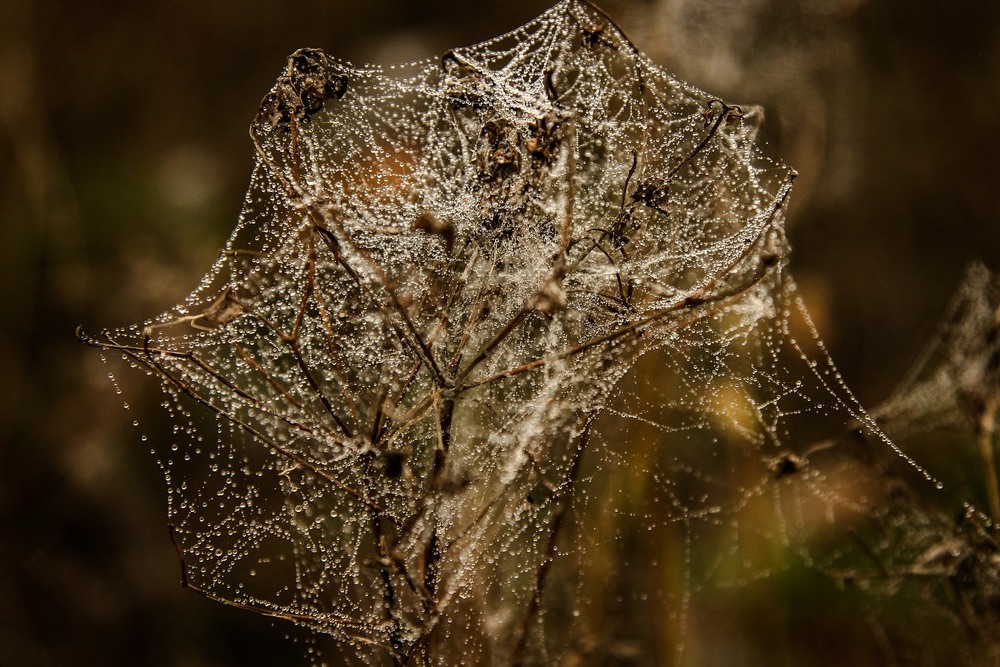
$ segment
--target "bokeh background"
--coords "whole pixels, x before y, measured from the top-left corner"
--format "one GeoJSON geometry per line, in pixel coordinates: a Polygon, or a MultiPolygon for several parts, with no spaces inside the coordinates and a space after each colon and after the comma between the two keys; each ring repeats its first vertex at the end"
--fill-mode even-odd
{"type": "MultiPolygon", "coordinates": [[[[246,129],[289,52],[310,45],[355,62],[410,60],[482,40],[521,24],[550,6],[547,0],[488,2],[375,0],[236,3],[220,0],[149,3],[4,0],[0,4],[0,409],[0,665],[256,665],[302,663],[302,647],[284,639],[290,628],[213,603],[180,588],[176,557],[167,535],[162,476],[139,433],[167,433],[156,395],[140,388],[117,395],[98,353],[77,343],[72,332],[79,323],[92,330],[144,320],[186,296],[213,260],[240,212],[254,157],[246,129]]],[[[800,171],[788,212],[793,272],[831,354],[862,403],[874,405],[888,394],[930,336],[968,260],[979,259],[1000,270],[1000,2],[925,3],[898,0],[604,0],[600,5],[616,18],[642,50],[678,76],[728,101],[765,107],[764,148],[800,171]]],[[[757,664],[750,650],[731,664],[757,664]]]]}

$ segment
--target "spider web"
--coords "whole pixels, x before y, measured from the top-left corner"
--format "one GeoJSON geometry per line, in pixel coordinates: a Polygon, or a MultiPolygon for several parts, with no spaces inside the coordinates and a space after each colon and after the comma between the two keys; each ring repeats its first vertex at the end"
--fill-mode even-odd
{"type": "Polygon", "coordinates": [[[795,173],[754,146],[760,110],[728,104],[677,80],[644,57],[607,17],[585,2],[566,0],[524,27],[488,42],[401,67],[351,66],[312,48],[294,53],[249,130],[258,156],[239,224],[210,273],[183,303],[146,324],[105,334],[99,342],[161,380],[175,425],[175,443],[159,455],[167,479],[169,520],[187,586],[211,598],[301,624],[345,647],[344,657],[366,663],[539,664],[705,660],[684,641],[703,589],[765,579],[793,559],[821,572],[902,571],[958,533],[899,490],[929,486],[933,479],[891,444],[851,396],[815,335],[788,274],[782,211],[795,173]]]}

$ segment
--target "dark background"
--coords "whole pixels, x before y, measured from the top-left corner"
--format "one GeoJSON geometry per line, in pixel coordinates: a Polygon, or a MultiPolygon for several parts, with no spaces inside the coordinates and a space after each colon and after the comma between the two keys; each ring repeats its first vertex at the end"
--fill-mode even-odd
{"type": "MultiPolygon", "coordinates": [[[[4,382],[0,406],[0,665],[246,665],[301,661],[302,648],[283,639],[289,628],[205,600],[180,588],[176,558],[166,533],[162,477],[140,436],[164,425],[155,393],[127,391],[125,411],[98,353],[75,342],[76,324],[92,330],[144,320],[184,297],[210,265],[237,218],[253,164],[247,126],[290,51],[312,45],[355,62],[409,60],[485,39],[523,23],[547,8],[549,2],[520,0],[482,3],[370,0],[242,3],[208,0],[149,3],[6,0],[0,6],[0,361],[4,382]]],[[[870,406],[886,396],[925,343],[969,259],[1000,267],[1000,2],[924,3],[901,0],[619,0],[600,3],[653,59],[678,76],[732,102],[761,104],[766,108],[765,149],[800,171],[788,212],[793,272],[835,361],[862,402],[870,406]]]]}

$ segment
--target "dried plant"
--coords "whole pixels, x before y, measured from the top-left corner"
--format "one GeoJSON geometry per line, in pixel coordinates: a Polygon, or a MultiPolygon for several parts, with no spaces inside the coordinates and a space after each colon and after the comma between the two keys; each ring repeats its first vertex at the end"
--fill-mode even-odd
{"type": "Polygon", "coordinates": [[[352,67],[312,48],[292,54],[250,129],[258,158],[240,222],[213,269],[185,302],[146,324],[83,339],[124,357],[163,383],[177,441],[160,456],[169,487],[169,519],[186,586],[212,599],[307,626],[346,647],[345,656],[372,664],[564,664],[681,659],[692,597],[705,580],[747,581],[777,568],[775,546],[831,573],[884,557],[865,536],[915,514],[916,503],[897,503],[884,459],[902,461],[928,487],[933,478],[894,447],[851,397],[814,333],[788,274],[782,211],[795,173],[754,146],[758,110],[729,104],[682,83],[646,59],[606,15],[582,0],[565,0],[536,20],[491,42],[447,52],[440,60],[394,68],[352,67]],[[637,535],[679,551],[684,573],[676,587],[635,584],[656,579],[658,556],[637,535]],[[824,543],[830,533],[854,536],[833,550],[824,543]],[[613,622],[620,613],[644,619],[627,628],[613,622]]]}

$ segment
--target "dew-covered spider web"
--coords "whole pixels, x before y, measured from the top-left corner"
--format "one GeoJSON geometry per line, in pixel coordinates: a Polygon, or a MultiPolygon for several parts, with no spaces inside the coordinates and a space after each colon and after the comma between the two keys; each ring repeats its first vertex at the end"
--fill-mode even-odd
{"type": "Polygon", "coordinates": [[[209,274],[181,305],[142,325],[107,333],[98,341],[161,381],[176,432],[158,456],[167,478],[169,523],[187,586],[211,598],[307,626],[342,650],[314,658],[372,664],[719,664],[703,634],[713,612],[699,597],[715,587],[746,587],[793,566],[826,576],[889,579],[944,543],[966,549],[958,523],[918,509],[912,489],[929,492],[936,481],[890,441],[851,396],[815,335],[790,279],[782,215],[795,173],[754,145],[760,110],[727,103],[679,81],[644,57],[606,15],[581,0],[565,0],[531,23],[494,40],[403,67],[351,66],[312,48],[293,53],[250,129],[258,156],[239,224],[209,274]]]}

